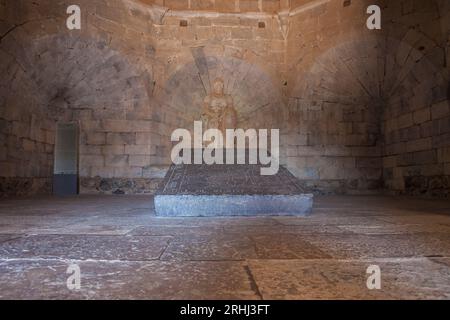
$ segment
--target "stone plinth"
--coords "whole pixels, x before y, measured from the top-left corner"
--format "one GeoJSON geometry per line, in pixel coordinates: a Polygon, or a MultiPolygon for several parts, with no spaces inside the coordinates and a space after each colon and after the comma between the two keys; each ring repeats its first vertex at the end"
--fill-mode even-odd
{"type": "Polygon", "coordinates": [[[305,215],[311,212],[313,202],[313,195],[305,192],[300,186],[297,179],[284,168],[280,167],[278,174],[273,176],[260,176],[260,165],[173,165],[168,172],[166,177],[155,196],[155,207],[157,215],[162,216],[269,216],[292,215],[305,215]]]}

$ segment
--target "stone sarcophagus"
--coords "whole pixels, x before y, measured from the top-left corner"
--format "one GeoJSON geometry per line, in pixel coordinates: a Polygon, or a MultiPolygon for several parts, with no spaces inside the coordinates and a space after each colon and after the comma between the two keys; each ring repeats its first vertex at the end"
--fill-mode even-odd
{"type": "Polygon", "coordinates": [[[264,176],[260,174],[260,165],[208,165],[184,164],[180,165],[172,165],[155,196],[155,204],[156,214],[160,216],[269,216],[292,215],[306,215],[310,213],[313,205],[313,195],[305,192],[295,177],[285,168],[281,167],[276,175],[270,176],[264,176]]]}
{"type": "MultiPolygon", "coordinates": [[[[306,215],[312,210],[313,195],[305,192],[296,178],[286,169],[279,166],[279,134],[278,129],[271,138],[271,152],[268,153],[267,130],[259,131],[260,136],[256,137],[256,130],[249,130],[249,147],[246,146],[246,135],[242,129],[236,131],[237,124],[237,114],[232,97],[224,93],[224,82],[220,77],[213,82],[211,92],[204,100],[203,113],[200,122],[194,122],[194,139],[189,136],[182,139],[189,141],[187,150],[182,149],[182,161],[172,159],[173,163],[155,196],[155,207],[157,215],[164,216],[235,216],[306,215]],[[267,167],[261,165],[261,155],[269,155],[272,170],[272,154],[276,160],[276,169],[268,174],[267,167]],[[208,135],[206,131],[214,131],[214,139],[203,142],[202,147],[191,146],[190,142],[200,140],[208,135]],[[214,161],[205,161],[204,152],[214,153],[214,161]],[[203,160],[198,159],[199,151],[203,156],[203,160]],[[205,130],[205,135],[196,129],[205,130]],[[244,159],[249,159],[248,165],[244,159]],[[222,164],[226,157],[226,164],[222,164]],[[227,153],[232,150],[231,155],[227,153]]],[[[175,154],[180,155],[179,149],[175,148],[175,154]]]]}

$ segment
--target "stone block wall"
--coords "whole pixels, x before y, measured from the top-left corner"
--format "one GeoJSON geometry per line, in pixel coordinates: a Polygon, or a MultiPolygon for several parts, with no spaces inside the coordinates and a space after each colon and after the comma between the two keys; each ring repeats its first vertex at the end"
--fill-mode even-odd
{"type": "Polygon", "coordinates": [[[200,119],[204,98],[211,92],[210,84],[217,77],[224,78],[226,94],[232,95],[238,114],[239,128],[281,128],[282,163],[310,189],[318,193],[366,193],[388,191],[395,193],[448,196],[449,154],[448,60],[449,56],[449,3],[445,0],[423,1],[403,0],[376,1],[383,9],[383,29],[371,31],[366,28],[366,7],[374,1],[308,0],[278,1],[159,1],[110,0],[78,1],[82,10],[82,30],[69,32],[65,26],[66,10],[71,1],[0,1],[0,70],[5,76],[0,79],[0,194],[17,195],[50,192],[56,122],[78,122],[80,127],[80,185],[82,193],[152,193],[170,165],[171,133],[176,128],[192,129],[194,121],[200,119]]]}
{"type": "MultiPolygon", "coordinates": [[[[15,34],[11,37],[1,36],[0,41],[0,71],[1,75],[0,80],[0,197],[20,195],[48,193],[51,191],[51,174],[55,131],[51,108],[45,108],[42,103],[45,98],[35,87],[34,79],[38,73],[28,68],[30,64],[25,58],[27,53],[15,40],[15,34]],[[19,58],[23,63],[18,62],[19,58]]],[[[14,26],[12,21],[2,21],[0,29],[0,34],[5,35],[9,30],[13,30],[14,26]]],[[[6,4],[1,2],[1,9],[5,9],[6,4]]]]}
{"type": "MultiPolygon", "coordinates": [[[[82,12],[82,30],[69,32],[65,27],[66,9],[70,3],[41,0],[33,6],[25,1],[2,2],[5,23],[2,27],[4,38],[0,44],[0,50],[8,59],[2,60],[2,67],[8,70],[8,76],[3,79],[2,96],[9,96],[10,100],[3,99],[2,105],[6,129],[14,125],[8,117],[18,113],[29,114],[22,125],[26,127],[33,115],[36,124],[43,124],[46,131],[46,156],[35,165],[36,171],[28,172],[25,176],[34,180],[42,177],[47,183],[45,191],[50,193],[56,122],[78,122],[80,127],[80,155],[79,159],[80,189],[81,193],[152,193],[170,165],[171,133],[177,128],[192,128],[194,120],[199,120],[203,106],[203,98],[210,93],[210,83],[215,76],[225,79],[227,94],[232,95],[239,112],[240,125],[250,127],[270,127],[278,116],[283,103],[280,92],[280,83],[273,79],[282,70],[284,42],[272,15],[238,17],[215,15],[203,17],[161,12],[128,0],[104,1],[79,1],[82,12]],[[43,110],[43,116],[27,106],[31,104],[20,94],[21,90],[39,98],[35,103],[37,109],[43,110]],[[7,91],[11,83],[17,85],[16,91],[7,91]],[[17,78],[15,68],[24,73],[22,78],[17,78]],[[179,21],[187,21],[187,26],[182,25],[179,21]]],[[[5,194],[35,193],[19,184],[23,175],[16,174],[26,166],[7,156],[1,162],[5,194]]],[[[5,136],[6,155],[14,153],[5,136]]],[[[19,149],[21,160],[28,158],[26,153],[19,149]]],[[[25,139],[26,148],[32,148],[25,139]]]]}
{"type": "Polygon", "coordinates": [[[423,195],[448,197],[449,190],[446,152],[448,144],[448,100],[450,94],[448,72],[449,3],[444,1],[406,1],[380,1],[376,2],[382,9],[382,30],[370,31],[365,28],[365,10],[373,1],[352,1],[348,7],[341,1],[328,1],[313,3],[291,20],[287,53],[288,69],[296,70],[289,75],[288,99],[289,126],[286,150],[288,168],[308,186],[322,193],[327,191],[349,193],[383,189],[396,194],[423,195]]]}
{"type": "Polygon", "coordinates": [[[382,135],[380,122],[383,106],[380,94],[381,79],[377,65],[380,57],[378,38],[379,31],[369,31],[366,27],[368,1],[353,1],[350,6],[345,6],[343,1],[321,1],[311,5],[291,18],[286,61],[289,63],[288,86],[288,129],[285,149],[288,168],[309,188],[319,193],[363,193],[378,192],[382,186],[382,135]]]}
{"type": "Polygon", "coordinates": [[[391,3],[386,9],[386,14],[391,22],[386,26],[392,36],[386,39],[386,44],[389,49],[386,56],[387,72],[386,78],[389,83],[390,90],[386,95],[386,106],[383,121],[385,141],[385,149],[383,161],[385,187],[393,193],[424,196],[448,197],[450,193],[449,161],[450,133],[450,110],[449,105],[450,91],[448,49],[450,32],[449,23],[450,6],[448,1],[424,2],[403,1],[402,5],[391,3]]]}
{"type": "Polygon", "coordinates": [[[169,135],[162,122],[154,119],[154,108],[152,102],[154,46],[152,36],[152,17],[142,6],[128,1],[79,1],[82,12],[82,30],[70,31],[65,27],[69,2],[39,1],[32,5],[26,1],[2,2],[3,23],[0,51],[6,76],[2,80],[2,131],[8,134],[1,142],[7,150],[1,162],[2,194],[21,195],[41,191],[51,193],[51,180],[53,172],[53,154],[56,122],[78,122],[80,127],[80,149],[79,162],[80,188],[82,193],[144,193],[153,192],[161,178],[161,163],[167,164],[167,155],[160,143],[161,135],[169,135]],[[40,187],[45,181],[45,188],[40,187]]]}
{"type": "Polygon", "coordinates": [[[162,21],[154,26],[157,40],[155,54],[158,67],[155,82],[154,98],[161,107],[159,115],[172,128],[192,128],[194,120],[199,120],[203,110],[203,100],[211,91],[211,84],[217,76],[225,81],[225,93],[232,96],[238,114],[240,127],[270,127],[276,120],[283,108],[281,75],[284,71],[284,54],[285,42],[278,27],[278,23],[272,15],[193,15],[186,13],[173,11],[167,13],[162,21]],[[187,26],[181,26],[182,21],[187,26]]]}
{"type": "Polygon", "coordinates": [[[147,4],[153,4],[166,7],[175,10],[205,10],[229,13],[240,12],[270,12],[274,13],[282,9],[287,8],[289,4],[289,0],[229,0],[225,1],[205,0],[138,0],[147,4]]]}

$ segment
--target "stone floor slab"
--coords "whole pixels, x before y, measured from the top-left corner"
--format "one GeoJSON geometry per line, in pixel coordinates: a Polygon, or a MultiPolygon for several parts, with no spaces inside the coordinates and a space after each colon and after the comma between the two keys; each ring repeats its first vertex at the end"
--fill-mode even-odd
{"type": "Polygon", "coordinates": [[[155,300],[164,299],[219,299],[230,300],[247,299],[251,300],[260,298],[255,290],[243,262],[170,262],[166,261],[134,262],[62,261],[47,260],[5,261],[0,261],[0,299],[130,299],[134,300],[139,299],[155,300]],[[73,263],[78,263],[81,273],[81,291],[68,291],[66,284],[68,275],[66,273],[68,266],[73,263]]]}
{"type": "Polygon", "coordinates": [[[279,234],[277,236],[271,235],[253,235],[249,237],[254,241],[258,259],[322,259],[331,258],[331,256],[306,240],[304,236],[295,234],[279,234]]]}
{"type": "Polygon", "coordinates": [[[373,235],[380,234],[404,234],[427,233],[437,233],[450,234],[450,226],[435,224],[382,224],[380,225],[375,224],[371,225],[346,225],[340,226],[337,228],[351,232],[361,234],[373,235]]]}
{"type": "Polygon", "coordinates": [[[126,227],[127,226],[105,225],[88,225],[84,223],[79,223],[64,227],[58,227],[52,228],[40,227],[36,228],[36,227],[28,229],[26,233],[30,235],[113,235],[125,235],[130,232],[133,228],[132,226],[126,227]]]}
{"type": "Polygon", "coordinates": [[[450,289],[448,285],[450,262],[449,202],[392,197],[339,197],[317,197],[313,214],[308,217],[245,217],[171,218],[155,216],[152,196],[81,196],[61,199],[50,197],[0,201],[0,260],[0,298],[85,299],[177,299],[252,299],[257,298],[292,299],[315,298],[387,299],[430,298],[449,299],[450,289]],[[65,287],[67,265],[72,262],[80,263],[82,273],[82,292],[72,292],[65,287]],[[381,292],[368,292],[365,285],[368,264],[379,264],[382,270],[383,288],[381,292]]]}
{"type": "Polygon", "coordinates": [[[0,259],[59,259],[57,258],[84,260],[90,259],[107,260],[127,260],[134,261],[159,259],[171,238],[169,237],[142,237],[112,236],[72,235],[31,235],[33,236],[24,237],[0,244],[0,259]]]}
{"type": "Polygon", "coordinates": [[[263,226],[265,225],[258,226],[252,225],[248,226],[242,225],[233,225],[227,226],[227,225],[222,228],[225,233],[255,235],[270,235],[275,236],[281,234],[297,234],[301,235],[308,234],[326,234],[330,233],[332,234],[353,233],[353,232],[345,230],[337,226],[315,225],[281,225],[263,226]]]}
{"type": "Polygon", "coordinates": [[[153,217],[149,219],[152,226],[181,226],[188,227],[186,226],[201,227],[208,227],[243,226],[278,226],[281,224],[279,222],[271,217],[181,217],[153,217]]]}
{"type": "Polygon", "coordinates": [[[358,216],[322,215],[320,216],[313,214],[305,218],[295,217],[274,217],[274,219],[283,225],[292,226],[336,226],[349,224],[353,224],[364,225],[368,224],[381,223],[373,217],[358,216]]]}
{"type": "Polygon", "coordinates": [[[161,258],[163,260],[189,260],[196,261],[200,260],[209,261],[234,260],[241,260],[253,258],[257,258],[257,255],[253,241],[245,235],[241,235],[237,236],[233,235],[226,235],[219,234],[212,236],[178,236],[173,239],[161,258]]]}
{"type": "Polygon", "coordinates": [[[223,228],[216,226],[192,226],[188,227],[184,226],[142,226],[134,229],[127,234],[130,236],[173,236],[200,235],[211,236],[223,233],[223,228]]]}
{"type": "Polygon", "coordinates": [[[11,240],[19,238],[22,235],[14,234],[1,234],[0,237],[0,243],[6,242],[11,240]]]}
{"type": "Polygon", "coordinates": [[[308,299],[319,299],[323,300],[336,299],[450,299],[450,267],[425,259],[386,260],[348,261],[334,260],[249,260],[249,266],[263,299],[289,299],[293,300],[308,299]],[[381,271],[381,290],[368,290],[366,283],[369,276],[366,272],[368,267],[375,264],[379,266],[381,271]]]}
{"type": "Polygon", "coordinates": [[[426,225],[431,224],[440,224],[450,226],[450,209],[447,215],[425,214],[416,214],[397,216],[398,215],[393,215],[381,217],[377,217],[377,220],[384,222],[395,224],[422,224],[426,225]]]}
{"type": "Polygon", "coordinates": [[[362,258],[394,258],[428,257],[437,256],[450,257],[450,234],[440,234],[417,233],[413,234],[374,234],[370,235],[356,234],[329,235],[325,237],[318,235],[304,235],[306,240],[328,254],[335,258],[349,258],[353,259],[362,258]]]}

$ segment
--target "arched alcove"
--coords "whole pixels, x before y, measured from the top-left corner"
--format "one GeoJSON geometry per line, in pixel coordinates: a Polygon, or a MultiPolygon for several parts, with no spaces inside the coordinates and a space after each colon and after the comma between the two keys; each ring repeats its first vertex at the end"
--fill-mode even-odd
{"type": "Polygon", "coordinates": [[[231,57],[205,56],[182,66],[172,74],[165,85],[164,96],[154,97],[163,104],[162,111],[167,110],[178,115],[178,120],[171,125],[179,125],[183,128],[192,128],[194,120],[199,120],[203,111],[204,98],[210,94],[211,83],[217,78],[223,79],[225,87],[225,93],[233,98],[234,106],[238,115],[238,128],[280,128],[284,105],[279,89],[269,75],[256,65],[237,58],[231,57]]]}

